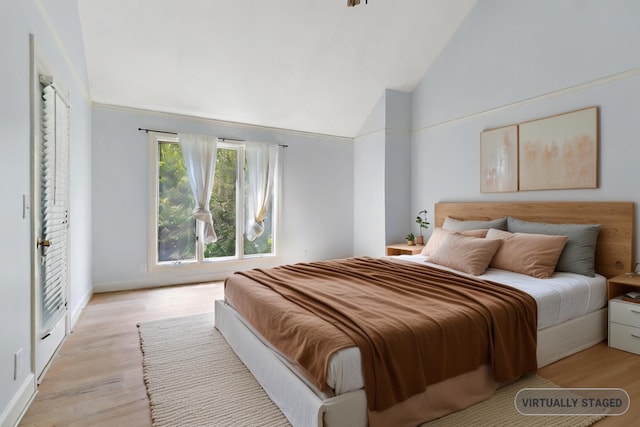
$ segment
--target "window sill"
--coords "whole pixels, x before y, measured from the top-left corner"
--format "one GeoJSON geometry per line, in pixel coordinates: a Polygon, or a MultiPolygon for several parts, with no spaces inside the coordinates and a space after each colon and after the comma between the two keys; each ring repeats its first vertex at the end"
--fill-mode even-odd
{"type": "Polygon", "coordinates": [[[233,258],[229,258],[210,260],[200,263],[193,261],[188,261],[166,262],[159,264],[150,265],[148,272],[165,272],[174,271],[187,272],[189,271],[201,273],[212,272],[210,273],[231,272],[269,266],[274,266],[282,263],[282,257],[275,255],[263,255],[259,256],[248,256],[241,259],[233,258]]]}

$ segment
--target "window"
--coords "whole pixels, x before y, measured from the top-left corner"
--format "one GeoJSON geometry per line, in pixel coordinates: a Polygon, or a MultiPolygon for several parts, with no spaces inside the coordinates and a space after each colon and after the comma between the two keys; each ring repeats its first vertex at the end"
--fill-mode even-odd
{"type": "Polygon", "coordinates": [[[151,133],[154,196],[152,205],[153,239],[153,248],[149,248],[153,255],[153,265],[158,266],[199,265],[228,260],[234,260],[275,255],[275,215],[278,197],[277,190],[277,171],[273,184],[272,195],[267,206],[267,212],[264,222],[264,233],[252,241],[246,238],[245,231],[246,218],[250,216],[246,207],[247,197],[248,173],[244,143],[218,142],[214,181],[210,205],[217,241],[212,243],[198,242],[196,221],[192,216],[194,201],[178,139],[161,134],[151,133]]]}

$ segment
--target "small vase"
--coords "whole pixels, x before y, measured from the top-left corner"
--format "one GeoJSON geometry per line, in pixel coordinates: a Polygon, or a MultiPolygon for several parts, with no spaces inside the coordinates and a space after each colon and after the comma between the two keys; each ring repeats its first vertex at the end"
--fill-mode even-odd
{"type": "Polygon", "coordinates": [[[422,245],[424,244],[424,240],[423,236],[416,236],[415,243],[418,245],[422,245]]]}
{"type": "Polygon", "coordinates": [[[407,245],[412,246],[416,245],[415,244],[415,241],[413,240],[407,240],[407,245]]]}

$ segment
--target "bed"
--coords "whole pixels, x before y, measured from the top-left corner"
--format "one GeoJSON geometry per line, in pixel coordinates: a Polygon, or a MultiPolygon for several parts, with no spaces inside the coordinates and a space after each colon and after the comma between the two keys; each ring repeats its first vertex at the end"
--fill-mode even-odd
{"type": "MultiPolygon", "coordinates": [[[[489,397],[502,382],[493,380],[493,374],[486,364],[435,383],[430,383],[423,393],[382,411],[371,411],[363,385],[357,348],[349,348],[339,351],[334,359],[341,359],[330,366],[335,377],[327,387],[319,387],[307,378],[286,354],[274,348],[258,330],[261,325],[246,319],[250,312],[244,307],[244,317],[226,299],[215,303],[216,326],[265,390],[294,426],[355,426],[378,425],[412,425],[441,416],[489,397]],[[356,372],[355,378],[346,374],[356,372]]],[[[503,217],[512,217],[527,221],[555,224],[599,224],[595,263],[596,277],[587,280],[586,295],[581,296],[569,293],[570,297],[558,297],[573,306],[566,314],[550,317],[542,313],[550,307],[543,297],[536,297],[540,322],[537,326],[536,366],[541,367],[600,342],[606,338],[606,278],[631,270],[633,263],[634,203],[620,202],[536,202],[531,203],[438,203],[435,207],[435,227],[441,227],[447,217],[462,220],[490,220],[503,217]]],[[[492,281],[518,281],[507,273],[490,268],[487,272],[492,281]]],[[[424,260],[419,257],[399,257],[392,261],[425,265],[424,260]]],[[[554,276],[553,280],[563,280],[561,273],[554,276]]],[[[433,267],[447,270],[439,265],[433,267]]]]}

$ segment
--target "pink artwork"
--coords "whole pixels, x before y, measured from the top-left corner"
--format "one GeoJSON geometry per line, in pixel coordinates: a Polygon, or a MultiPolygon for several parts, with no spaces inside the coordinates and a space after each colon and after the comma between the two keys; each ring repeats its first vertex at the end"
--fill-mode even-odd
{"type": "Polygon", "coordinates": [[[596,106],[586,109],[524,123],[519,125],[519,190],[527,190],[597,188],[598,118],[598,110],[596,106]]]}
{"type": "Polygon", "coordinates": [[[504,127],[481,132],[481,192],[510,192],[518,190],[518,129],[517,125],[504,127]]]}

